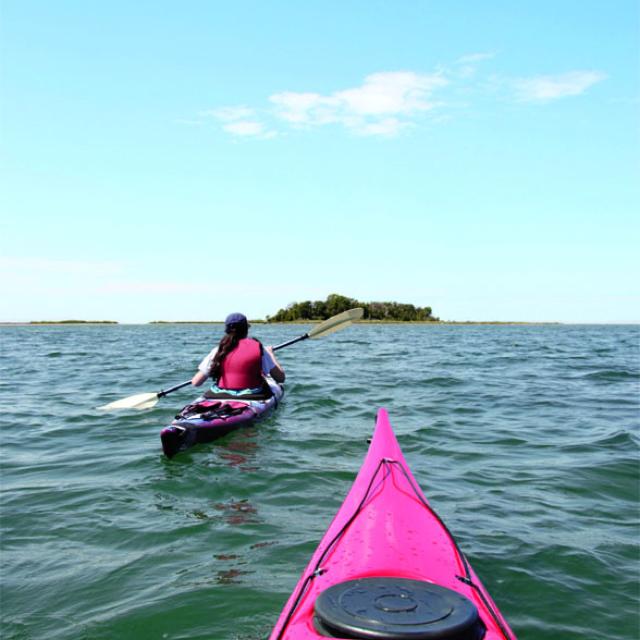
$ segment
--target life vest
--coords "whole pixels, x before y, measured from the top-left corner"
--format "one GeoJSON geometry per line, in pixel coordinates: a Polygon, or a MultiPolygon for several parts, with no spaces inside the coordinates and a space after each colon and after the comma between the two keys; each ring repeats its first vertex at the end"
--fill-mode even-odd
{"type": "Polygon", "coordinates": [[[258,340],[251,338],[245,338],[240,340],[236,348],[226,356],[221,366],[221,374],[217,382],[218,387],[235,390],[260,387],[263,383],[262,368],[262,345],[258,340]]]}

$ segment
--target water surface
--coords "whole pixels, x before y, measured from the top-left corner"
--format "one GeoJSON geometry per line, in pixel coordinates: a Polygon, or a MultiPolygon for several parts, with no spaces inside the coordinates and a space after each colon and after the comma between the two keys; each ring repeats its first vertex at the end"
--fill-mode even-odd
{"type": "MultiPolygon", "coordinates": [[[[0,406],[2,410],[1,636],[8,639],[217,639],[252,640],[267,637],[284,603],[348,489],[362,461],[378,407],[386,406],[410,467],[430,501],[449,526],[520,640],[636,639],[639,635],[639,352],[640,332],[638,326],[356,326],[323,339],[296,344],[278,354],[288,373],[287,393],[278,413],[264,423],[167,460],[161,454],[159,430],[194,393],[178,391],[147,412],[102,414],[93,407],[133,393],[158,390],[186,380],[219,336],[220,326],[193,325],[143,326],[33,326],[0,328],[0,406]]],[[[304,332],[305,326],[254,326],[256,336],[273,345],[304,332]]]]}

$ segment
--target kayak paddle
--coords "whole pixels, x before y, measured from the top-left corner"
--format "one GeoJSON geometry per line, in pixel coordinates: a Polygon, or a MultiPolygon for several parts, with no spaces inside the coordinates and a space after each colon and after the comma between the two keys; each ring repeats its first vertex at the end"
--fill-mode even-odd
{"type": "Polygon", "coordinates": [[[355,308],[333,316],[322,322],[303,335],[291,340],[273,347],[274,351],[306,339],[316,339],[325,336],[349,326],[354,321],[362,318],[364,312],[363,308],[355,308]]]}
{"type": "MultiPolygon", "coordinates": [[[[274,351],[291,345],[297,342],[307,339],[316,339],[346,328],[356,320],[362,318],[364,312],[362,308],[354,308],[331,317],[312,328],[308,333],[273,347],[274,351]]],[[[160,398],[191,384],[191,380],[189,380],[170,388],[156,393],[144,393],[133,395],[96,408],[100,411],[108,411],[122,409],[131,409],[142,410],[154,407],[160,398]]]]}

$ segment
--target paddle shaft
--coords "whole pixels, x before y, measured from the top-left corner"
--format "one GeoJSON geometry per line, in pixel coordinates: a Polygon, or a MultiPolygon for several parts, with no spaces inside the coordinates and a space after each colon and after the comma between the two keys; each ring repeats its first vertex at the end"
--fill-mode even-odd
{"type": "Polygon", "coordinates": [[[191,384],[191,380],[189,380],[170,388],[166,390],[161,391],[157,394],[158,398],[163,397],[167,395],[172,392],[185,387],[191,384]]]}
{"type": "Polygon", "coordinates": [[[280,349],[291,345],[298,342],[310,338],[309,334],[305,334],[303,335],[288,341],[272,347],[273,351],[279,350],[280,349]]]}

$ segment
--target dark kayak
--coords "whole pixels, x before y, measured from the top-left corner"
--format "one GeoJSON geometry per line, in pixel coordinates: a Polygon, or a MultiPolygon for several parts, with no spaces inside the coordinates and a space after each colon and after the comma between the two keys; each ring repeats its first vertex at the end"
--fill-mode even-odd
{"type": "Polygon", "coordinates": [[[209,399],[203,396],[183,408],[170,425],[162,429],[160,436],[164,453],[168,458],[197,444],[211,442],[241,427],[249,425],[268,417],[276,408],[284,393],[284,387],[269,378],[268,382],[271,390],[269,397],[241,399],[241,397],[209,399]]]}

